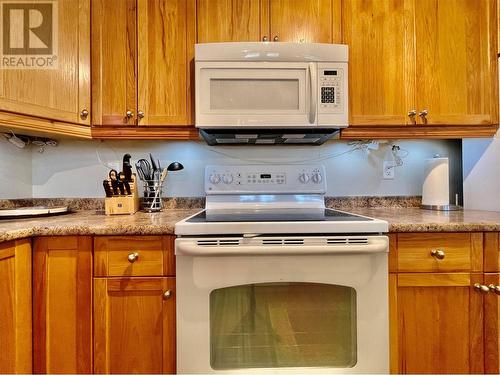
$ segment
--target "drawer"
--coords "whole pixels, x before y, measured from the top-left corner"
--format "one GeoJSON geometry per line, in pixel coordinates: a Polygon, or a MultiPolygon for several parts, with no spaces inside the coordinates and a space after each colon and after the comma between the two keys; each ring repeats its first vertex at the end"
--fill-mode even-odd
{"type": "Polygon", "coordinates": [[[399,234],[397,238],[397,271],[402,272],[440,272],[469,271],[474,270],[479,272],[482,268],[482,237],[468,233],[408,233],[404,234],[399,234]]]}
{"type": "Polygon", "coordinates": [[[118,276],[122,277],[141,276],[175,276],[174,243],[174,236],[106,236],[102,237],[96,237],[94,241],[94,276],[118,276]]]}

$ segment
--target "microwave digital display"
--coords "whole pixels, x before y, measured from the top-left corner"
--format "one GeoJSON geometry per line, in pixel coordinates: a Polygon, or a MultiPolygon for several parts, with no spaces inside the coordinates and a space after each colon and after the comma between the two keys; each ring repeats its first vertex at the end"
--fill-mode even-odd
{"type": "Polygon", "coordinates": [[[324,73],[324,75],[329,76],[327,75],[331,75],[336,76],[337,74],[337,70],[325,70],[324,73]]]}
{"type": "Polygon", "coordinates": [[[269,179],[271,178],[271,174],[261,174],[260,177],[262,179],[269,179]]]}

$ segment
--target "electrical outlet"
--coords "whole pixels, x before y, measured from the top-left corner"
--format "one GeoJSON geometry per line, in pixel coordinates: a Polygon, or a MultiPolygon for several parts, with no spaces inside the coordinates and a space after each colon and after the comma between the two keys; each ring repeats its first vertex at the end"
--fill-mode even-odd
{"type": "Polygon", "coordinates": [[[383,179],[394,179],[395,177],[395,168],[396,164],[395,161],[384,161],[383,164],[383,179]]]}

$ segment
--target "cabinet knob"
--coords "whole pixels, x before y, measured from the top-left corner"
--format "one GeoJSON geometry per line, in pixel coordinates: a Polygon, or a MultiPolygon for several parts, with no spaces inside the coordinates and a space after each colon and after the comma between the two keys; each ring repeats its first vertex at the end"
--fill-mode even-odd
{"type": "Polygon", "coordinates": [[[133,252],[135,253],[130,253],[127,258],[130,263],[133,263],[138,260],[139,256],[139,253],[137,252],[133,252]]]}
{"type": "Polygon", "coordinates": [[[420,113],[419,111],[419,115],[422,119],[426,119],[424,118],[428,115],[428,111],[429,110],[426,109],[422,110],[420,113]]]}
{"type": "Polygon", "coordinates": [[[279,40],[278,36],[275,36],[273,39],[274,42],[278,42],[279,40]]]}
{"type": "Polygon", "coordinates": [[[430,255],[439,260],[441,260],[445,258],[445,252],[443,250],[437,249],[433,249],[432,251],[431,249],[430,255]]]}
{"type": "Polygon", "coordinates": [[[493,292],[498,295],[500,295],[500,286],[492,284],[488,285],[489,290],[493,292]]]}
{"type": "Polygon", "coordinates": [[[85,108],[81,110],[80,115],[82,119],[86,119],[88,117],[89,113],[89,111],[85,108]]]}
{"type": "Polygon", "coordinates": [[[475,283],[474,286],[475,290],[483,294],[487,294],[490,290],[490,288],[488,286],[477,283],[475,283]]]}
{"type": "Polygon", "coordinates": [[[172,294],[171,290],[166,290],[163,294],[163,299],[166,300],[170,298],[171,298],[172,294]]]}
{"type": "Polygon", "coordinates": [[[411,117],[409,118],[414,119],[417,114],[417,111],[414,109],[410,110],[408,113],[408,117],[411,117]]]}
{"type": "Polygon", "coordinates": [[[130,119],[131,118],[135,115],[134,114],[131,110],[127,110],[126,113],[126,117],[130,119]]]}
{"type": "Polygon", "coordinates": [[[145,114],[144,113],[142,110],[139,110],[137,114],[138,118],[140,119],[144,118],[145,114]]]}
{"type": "Polygon", "coordinates": [[[267,36],[263,36],[262,40],[263,42],[267,42],[268,40],[267,36]]]}

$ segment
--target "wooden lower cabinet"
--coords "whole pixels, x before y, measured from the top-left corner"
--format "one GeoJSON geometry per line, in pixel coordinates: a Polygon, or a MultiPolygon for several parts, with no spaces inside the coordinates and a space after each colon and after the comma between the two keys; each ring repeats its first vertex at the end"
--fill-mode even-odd
{"type": "Polygon", "coordinates": [[[496,291],[500,285],[500,273],[485,273],[484,278],[484,284],[490,287],[490,293],[485,297],[484,308],[484,329],[485,333],[484,342],[484,347],[485,365],[484,372],[490,374],[500,374],[500,295],[498,294],[500,291],[496,291]]]}
{"type": "Polygon", "coordinates": [[[175,277],[138,277],[134,278],[94,278],[94,373],[164,373],[171,374],[176,372],[175,337],[175,277]]]}
{"type": "Polygon", "coordinates": [[[0,243],[0,373],[32,373],[32,317],[31,310],[32,306],[31,297],[31,239],[0,243]]]}
{"type": "Polygon", "coordinates": [[[483,284],[483,273],[401,273],[390,275],[391,335],[391,373],[484,373],[483,337],[483,295],[473,286],[477,283],[483,284]]]}
{"type": "Polygon", "coordinates": [[[82,236],[64,237],[42,237],[34,239],[33,268],[33,316],[34,372],[39,373],[90,373],[92,369],[92,237],[82,236]]]}

